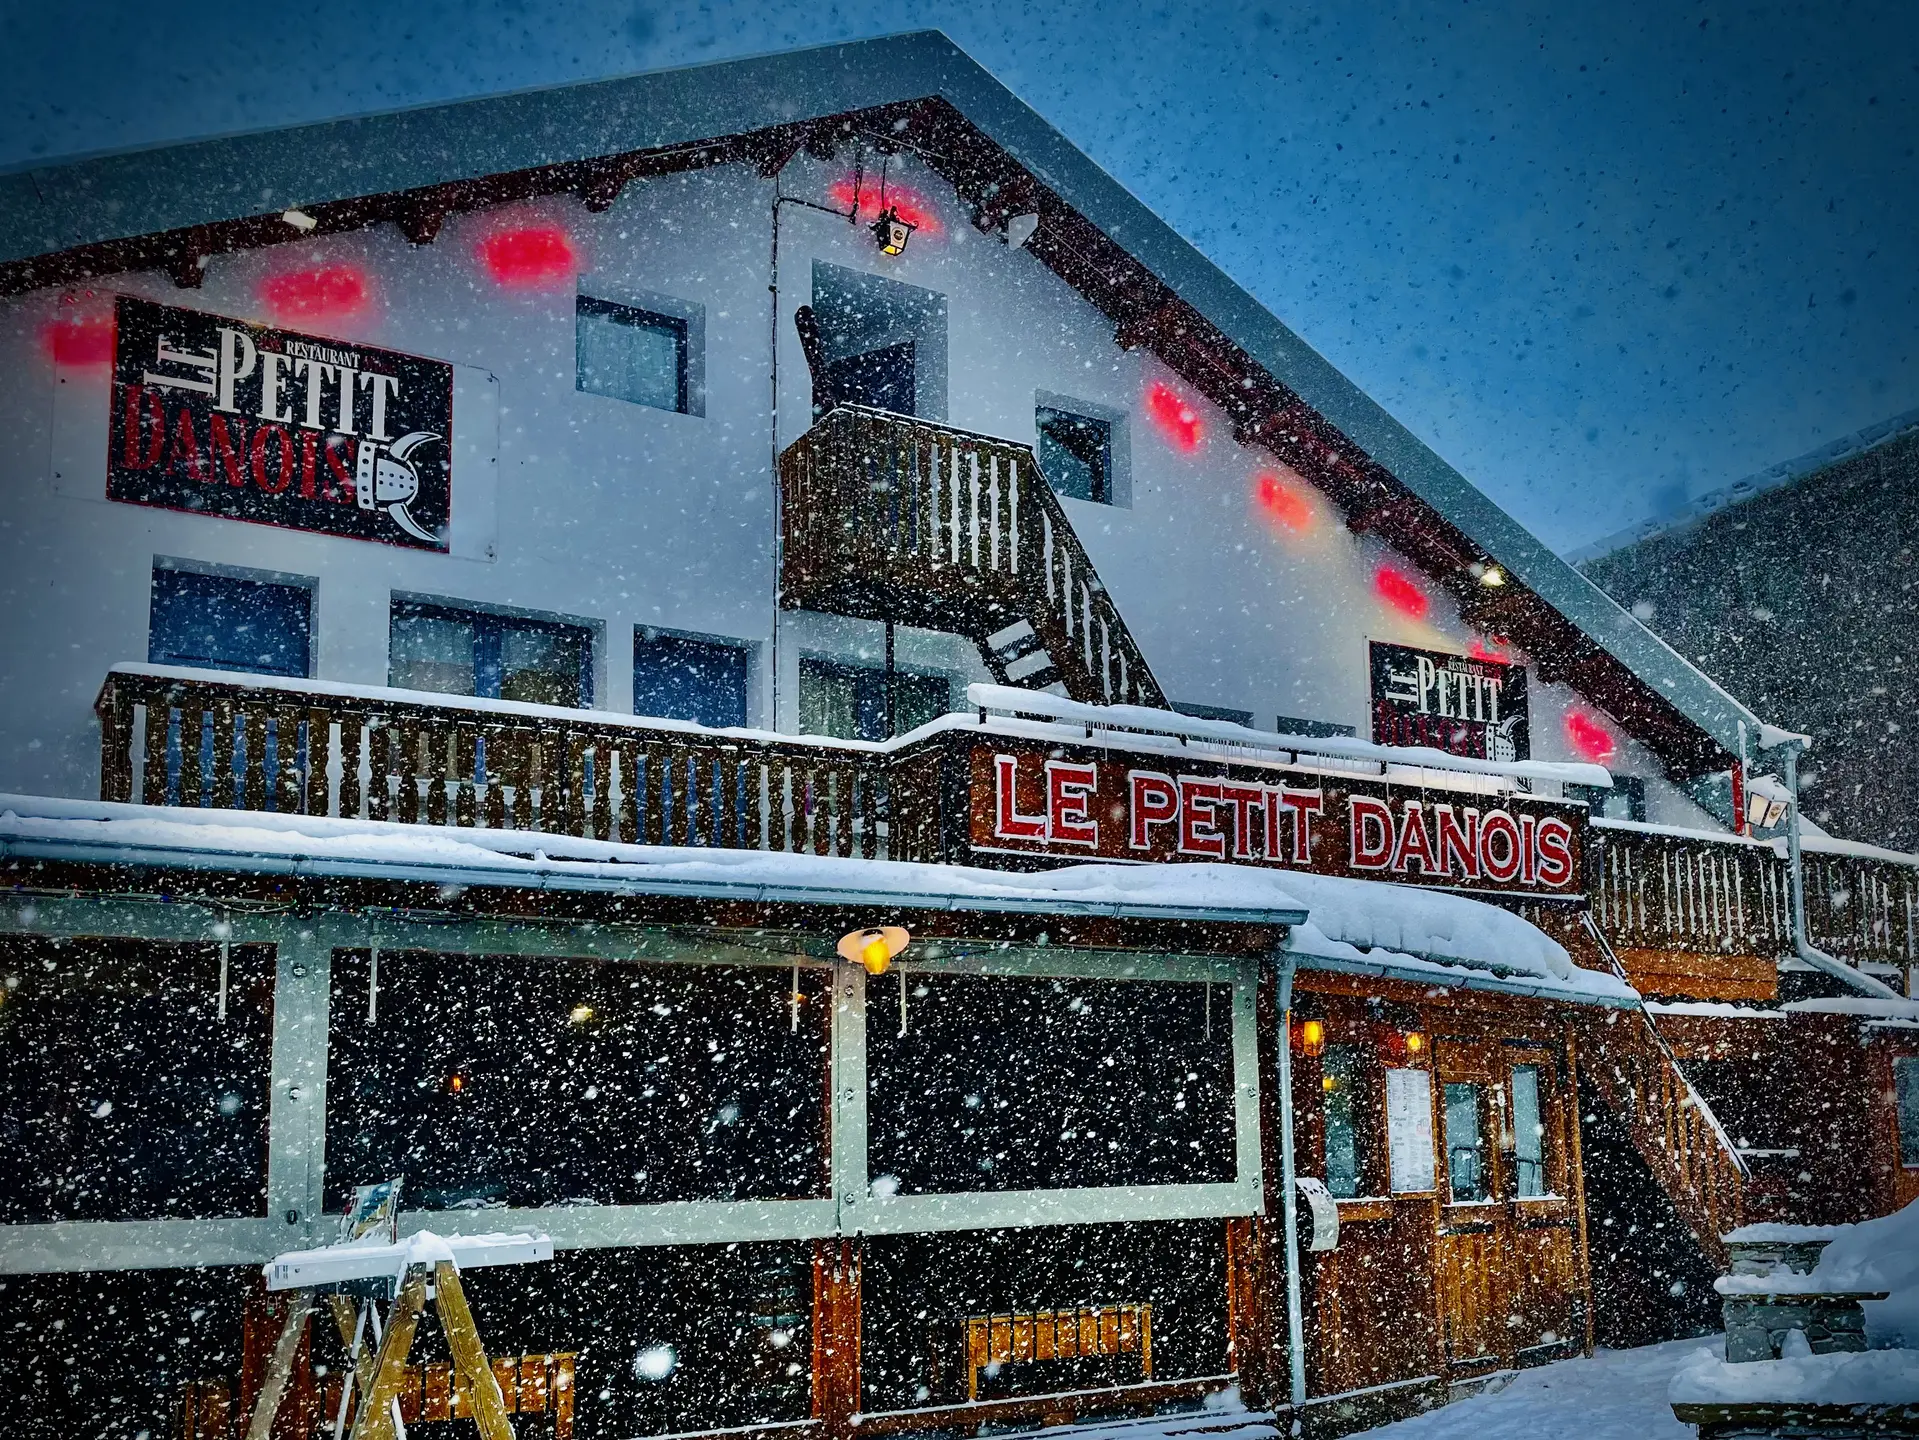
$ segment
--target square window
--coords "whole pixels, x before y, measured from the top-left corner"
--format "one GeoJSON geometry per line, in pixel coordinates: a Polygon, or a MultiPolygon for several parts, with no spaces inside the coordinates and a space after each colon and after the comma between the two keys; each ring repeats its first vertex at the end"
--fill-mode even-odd
{"type": "Polygon", "coordinates": [[[1477,1083],[1448,1082],[1443,1086],[1445,1135],[1450,1196],[1453,1203],[1476,1202],[1490,1198],[1485,1160],[1485,1146],[1481,1115],[1483,1087],[1477,1083]]]}
{"type": "Polygon", "coordinates": [[[149,651],[149,663],[305,678],[309,674],[312,590],[307,586],[156,567],[152,579],[149,651]]]}
{"type": "Polygon", "coordinates": [[[680,413],[689,413],[689,343],[687,320],[580,294],[576,306],[576,386],[580,390],[680,413]]]}
{"type": "Polygon", "coordinates": [[[1641,778],[1615,774],[1613,787],[1568,784],[1565,788],[1566,798],[1584,802],[1593,817],[1643,822],[1647,819],[1645,782],[1641,778]]]}
{"type": "Polygon", "coordinates": [[[389,684],[396,688],[519,701],[572,708],[592,705],[592,637],[587,628],[400,600],[393,605],[390,622],[389,684]]]}
{"type": "Polygon", "coordinates": [[[1113,503],[1111,422],[1042,405],[1036,410],[1037,456],[1040,469],[1058,495],[1104,504],[1113,503]]]}
{"type": "Polygon", "coordinates": [[[745,726],[749,648],[741,644],[700,639],[643,628],[636,630],[634,652],[634,714],[689,721],[718,728],[745,726]]]}
{"type": "Polygon", "coordinates": [[[1919,1168],[1919,1057],[1902,1057],[1894,1061],[1894,1070],[1900,1162],[1904,1168],[1919,1168]]]}
{"type": "MultiPolygon", "coordinates": [[[[842,664],[826,660],[806,658],[800,664],[800,732],[838,738],[877,741],[888,738],[886,723],[887,677],[883,670],[842,664]]],[[[895,734],[904,734],[949,712],[951,705],[951,683],[947,676],[897,671],[895,734]]]]}

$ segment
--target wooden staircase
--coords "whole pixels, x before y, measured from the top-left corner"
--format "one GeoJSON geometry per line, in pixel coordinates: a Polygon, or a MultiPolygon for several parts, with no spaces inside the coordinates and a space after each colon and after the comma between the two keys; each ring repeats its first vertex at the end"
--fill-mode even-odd
{"type": "Polygon", "coordinates": [[[975,641],[995,682],[1062,694],[1077,701],[1165,708],[1165,697],[1027,446],[865,407],[840,404],[780,456],[783,513],[782,603],[784,607],[890,621],[963,635],[975,641]]]}
{"type": "MultiPolygon", "coordinates": [[[[1647,1011],[1586,1016],[1580,1032],[1579,1057],[1581,1074],[1623,1123],[1633,1147],[1713,1265],[1723,1271],[1727,1258],[1722,1236],[1751,1220],[1776,1217],[1751,1214],[1757,1206],[1748,1167],[1714,1114],[1708,1101],[1690,1082],[1647,1011]]],[[[1588,916],[1587,931],[1616,973],[1625,974],[1608,944],[1588,916]]]]}

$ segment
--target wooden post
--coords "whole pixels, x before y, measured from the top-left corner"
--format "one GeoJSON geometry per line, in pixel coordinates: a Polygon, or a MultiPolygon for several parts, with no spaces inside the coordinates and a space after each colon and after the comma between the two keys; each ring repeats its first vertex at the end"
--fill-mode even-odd
{"type": "Polygon", "coordinates": [[[278,1338],[268,1360],[246,1432],[246,1440],[268,1440],[294,1367],[295,1360],[305,1336],[307,1321],[314,1304],[314,1293],[308,1289],[293,1294],[278,1338]]]}
{"type": "MultiPolygon", "coordinates": [[[[1264,1217],[1234,1217],[1225,1222],[1229,1368],[1238,1374],[1241,1393],[1250,1408],[1270,1408],[1273,1389],[1273,1340],[1269,1235],[1264,1217]]],[[[1143,1340],[1143,1353],[1150,1355],[1150,1340],[1143,1340]]]]}
{"type": "Polygon", "coordinates": [[[1584,1299],[1583,1353],[1589,1357],[1593,1352],[1595,1336],[1595,1308],[1589,1247],[1587,1200],[1584,1185],[1582,1127],[1582,1107],[1579,1094],[1577,1042],[1573,1025],[1565,1026],[1567,1076],[1564,1099],[1569,1111],[1569,1185],[1576,1219],[1578,1271],[1584,1299]]]}
{"type": "Polygon", "coordinates": [[[467,1378],[480,1440],[515,1440],[506,1418],[503,1394],[491,1368],[466,1299],[456,1266],[451,1261],[441,1261],[435,1268],[436,1308],[456,1366],[467,1378]]]}
{"type": "Polygon", "coordinates": [[[816,1239],[813,1264],[814,1289],[812,1319],[813,1416],[832,1440],[848,1440],[853,1431],[853,1417],[861,1409],[860,1344],[860,1255],[856,1238],[816,1239]]]}
{"type": "Polygon", "coordinates": [[[422,1267],[410,1270],[390,1314],[388,1325],[379,1350],[372,1390],[356,1417],[350,1440],[393,1440],[392,1408],[404,1378],[407,1359],[418,1321],[426,1300],[426,1270],[422,1267]]]}

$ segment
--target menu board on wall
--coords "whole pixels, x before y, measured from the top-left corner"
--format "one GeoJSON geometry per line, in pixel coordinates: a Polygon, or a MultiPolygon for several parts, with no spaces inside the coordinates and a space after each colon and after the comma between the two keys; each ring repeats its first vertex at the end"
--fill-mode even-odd
{"type": "Polygon", "coordinates": [[[1386,1070],[1390,1176],[1392,1193],[1422,1193],[1435,1189],[1435,1169],[1432,1116],[1431,1074],[1423,1069],[1391,1068],[1386,1070]]]}
{"type": "Polygon", "coordinates": [[[1526,675],[1523,665],[1375,641],[1369,645],[1373,742],[1396,746],[1426,746],[1456,755],[1499,761],[1530,759],[1526,675]]]}
{"type": "Polygon", "coordinates": [[[116,303],[107,478],[108,499],[445,552],[451,512],[453,367],[445,362],[288,332],[121,295],[116,303]]]}

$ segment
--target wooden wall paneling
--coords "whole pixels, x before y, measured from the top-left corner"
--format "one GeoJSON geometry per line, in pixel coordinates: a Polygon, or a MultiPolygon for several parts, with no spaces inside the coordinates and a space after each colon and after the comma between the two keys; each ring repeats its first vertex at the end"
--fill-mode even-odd
{"type": "Polygon", "coordinates": [[[825,1238],[814,1241],[813,1269],[812,1380],[812,1415],[833,1440],[851,1440],[855,1416],[861,1411],[860,1346],[860,1255],[856,1238],[825,1238]]]}

